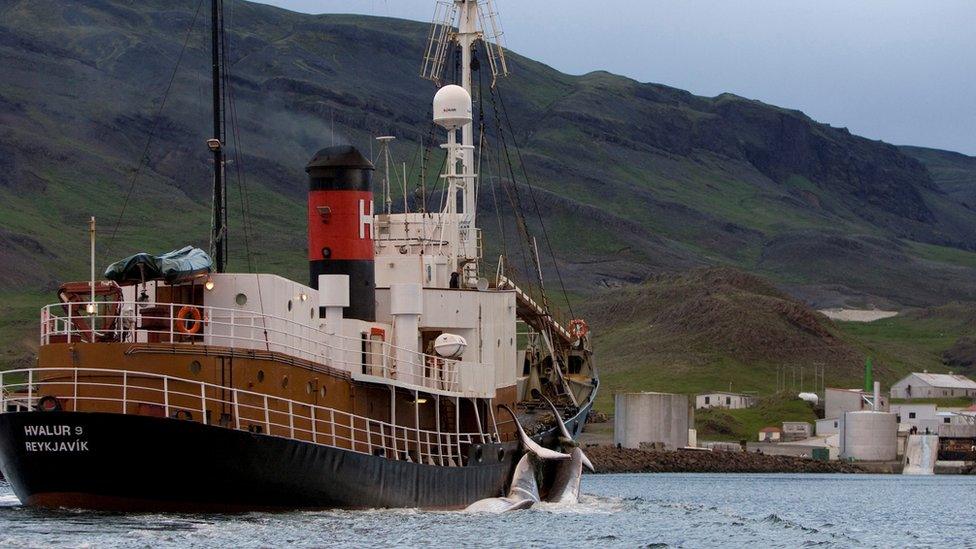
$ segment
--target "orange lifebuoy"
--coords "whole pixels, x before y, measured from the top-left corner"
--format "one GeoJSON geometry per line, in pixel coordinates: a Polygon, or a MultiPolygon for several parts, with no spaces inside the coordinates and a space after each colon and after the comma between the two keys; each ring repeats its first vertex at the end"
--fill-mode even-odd
{"type": "Polygon", "coordinates": [[[181,308],[177,315],[176,328],[179,332],[190,335],[198,334],[202,327],[202,316],[199,308],[188,305],[181,308]]]}
{"type": "Polygon", "coordinates": [[[578,339],[582,339],[588,334],[589,328],[587,324],[584,320],[580,319],[575,319],[570,322],[569,326],[571,334],[578,339]]]}

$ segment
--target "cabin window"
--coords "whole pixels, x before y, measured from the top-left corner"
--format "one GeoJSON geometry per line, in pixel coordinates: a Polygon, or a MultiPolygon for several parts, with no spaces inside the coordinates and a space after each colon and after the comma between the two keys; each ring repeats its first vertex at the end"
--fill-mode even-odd
{"type": "Polygon", "coordinates": [[[195,375],[199,374],[202,368],[202,366],[200,362],[195,360],[190,363],[189,368],[191,374],[195,375]]]}
{"type": "Polygon", "coordinates": [[[290,299],[287,303],[287,309],[290,313],[292,311],[293,305],[293,301],[291,300],[290,299]]]}
{"type": "Polygon", "coordinates": [[[314,392],[314,385],[312,381],[308,381],[306,385],[306,394],[311,396],[314,392]]]}
{"type": "Polygon", "coordinates": [[[263,370],[259,370],[257,373],[257,380],[259,383],[263,382],[265,378],[265,374],[263,370]]]}
{"type": "Polygon", "coordinates": [[[326,388],[324,385],[320,387],[319,392],[320,397],[324,399],[326,396],[326,388]]]}
{"type": "Polygon", "coordinates": [[[247,296],[243,293],[238,293],[235,297],[235,301],[237,305],[242,307],[246,305],[248,300],[247,296]]]}
{"type": "Polygon", "coordinates": [[[310,308],[310,317],[311,319],[315,319],[315,308],[310,308]]]}
{"type": "Polygon", "coordinates": [[[289,379],[287,375],[284,375],[281,382],[281,386],[284,390],[285,389],[287,388],[289,383],[289,379]]]}

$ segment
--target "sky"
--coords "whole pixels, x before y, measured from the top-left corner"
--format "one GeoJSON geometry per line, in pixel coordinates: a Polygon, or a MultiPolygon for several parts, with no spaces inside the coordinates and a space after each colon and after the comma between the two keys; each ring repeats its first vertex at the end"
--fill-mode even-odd
{"type": "MultiPolygon", "coordinates": [[[[976,155],[976,0],[495,0],[508,48],[573,75],[602,69],[644,82],[660,83],[710,97],[727,92],[802,111],[819,121],[850,129],[853,133],[893,143],[941,148],[976,155]]],[[[309,13],[355,13],[430,21],[435,0],[260,0],[287,9],[309,13]]]]}

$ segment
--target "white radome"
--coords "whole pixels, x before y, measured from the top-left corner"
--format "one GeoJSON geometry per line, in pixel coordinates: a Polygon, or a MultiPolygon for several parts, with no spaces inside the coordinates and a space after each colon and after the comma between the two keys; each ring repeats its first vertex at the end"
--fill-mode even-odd
{"type": "Polygon", "coordinates": [[[448,333],[443,333],[436,338],[434,344],[434,349],[437,354],[442,357],[452,359],[460,358],[467,346],[466,339],[459,335],[448,333]]]}
{"type": "Polygon", "coordinates": [[[470,94],[461,86],[453,85],[446,85],[438,90],[433,99],[433,121],[446,129],[458,129],[472,122],[472,102],[470,94]]]}

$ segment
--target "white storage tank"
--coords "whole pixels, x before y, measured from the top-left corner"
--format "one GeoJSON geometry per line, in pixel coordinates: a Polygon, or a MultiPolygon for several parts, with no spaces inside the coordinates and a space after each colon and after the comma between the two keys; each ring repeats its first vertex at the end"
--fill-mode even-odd
{"type": "Polygon", "coordinates": [[[643,443],[650,444],[661,443],[665,449],[674,450],[689,445],[689,429],[694,426],[693,418],[687,395],[649,392],[641,393],[620,393],[615,395],[614,436],[614,443],[627,448],[640,448],[643,443]]]}
{"type": "Polygon", "coordinates": [[[896,415],[892,413],[875,411],[855,411],[845,413],[841,426],[841,458],[869,461],[891,461],[897,458],[897,422],[896,415]]]}

